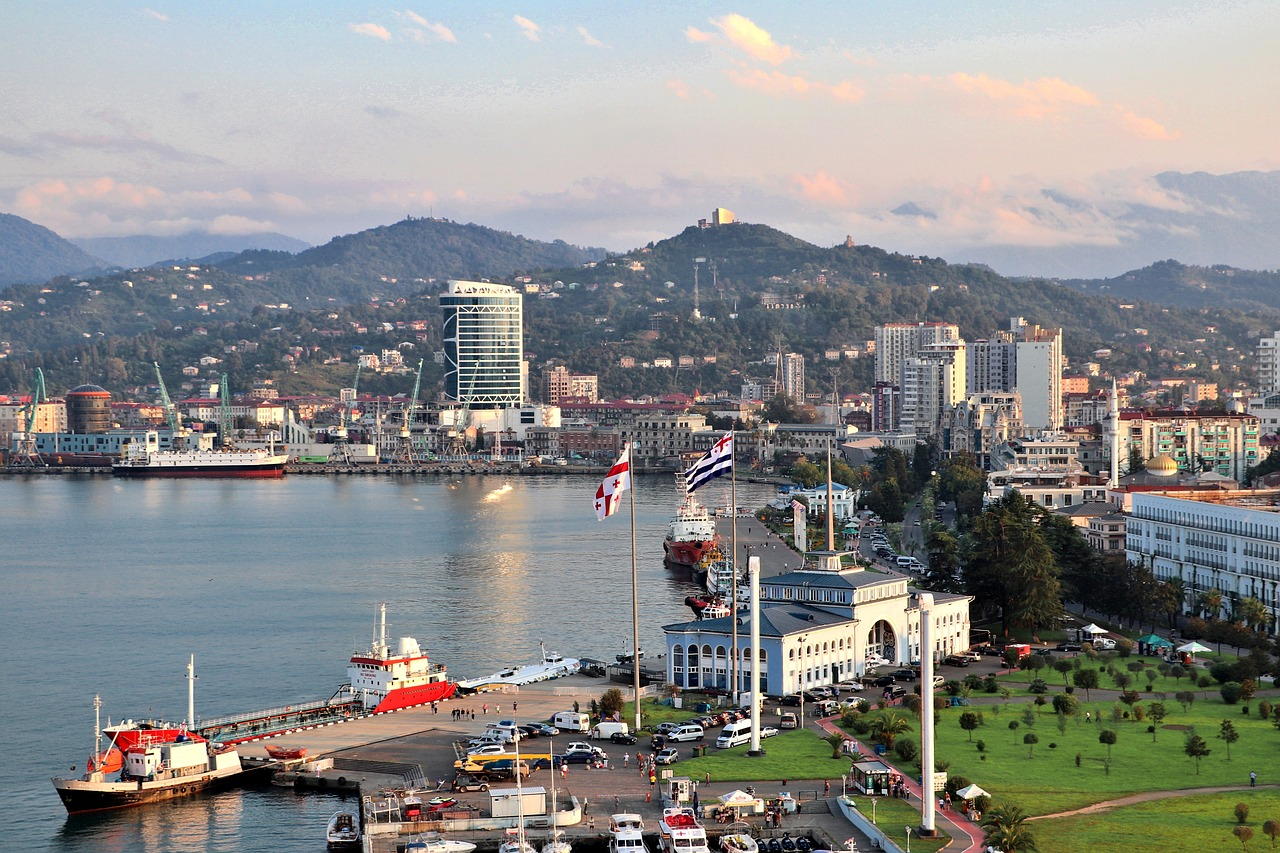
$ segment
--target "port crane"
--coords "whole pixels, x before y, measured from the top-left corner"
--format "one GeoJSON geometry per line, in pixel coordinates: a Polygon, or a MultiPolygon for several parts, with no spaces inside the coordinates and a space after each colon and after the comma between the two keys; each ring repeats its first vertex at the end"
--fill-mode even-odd
{"type": "Polygon", "coordinates": [[[362,365],[358,363],[352,390],[351,400],[342,402],[339,408],[339,423],[333,434],[335,447],[330,457],[330,462],[345,465],[353,464],[349,444],[348,422],[352,414],[358,395],[359,381],[362,365]]]}
{"type": "Polygon", "coordinates": [[[162,405],[164,409],[167,423],[172,433],[171,446],[173,450],[181,450],[185,449],[187,433],[182,423],[180,414],[172,402],[163,379],[158,362],[153,362],[156,373],[162,405]]]}
{"type": "Polygon", "coordinates": [[[395,458],[397,462],[412,464],[415,460],[412,438],[412,427],[417,407],[424,361],[420,358],[417,373],[409,406],[404,413],[399,433],[399,441],[395,458]]]}
{"type": "Polygon", "coordinates": [[[15,453],[13,464],[22,467],[44,467],[46,463],[36,450],[35,424],[39,404],[47,398],[44,376],[41,368],[37,366],[30,401],[20,411],[21,425],[22,431],[14,435],[15,445],[15,453]]]}

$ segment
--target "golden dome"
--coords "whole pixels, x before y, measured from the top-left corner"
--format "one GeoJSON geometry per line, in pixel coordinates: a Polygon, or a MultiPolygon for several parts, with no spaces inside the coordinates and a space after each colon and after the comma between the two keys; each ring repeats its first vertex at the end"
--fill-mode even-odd
{"type": "Polygon", "coordinates": [[[1177,462],[1170,456],[1166,454],[1160,454],[1153,457],[1147,462],[1146,467],[1147,471],[1151,474],[1159,476],[1172,476],[1177,474],[1178,470],[1177,462]]]}

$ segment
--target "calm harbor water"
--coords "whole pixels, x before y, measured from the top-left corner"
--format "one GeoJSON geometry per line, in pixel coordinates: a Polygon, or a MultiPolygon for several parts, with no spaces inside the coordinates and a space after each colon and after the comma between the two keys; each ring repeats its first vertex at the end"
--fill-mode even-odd
{"type": "MultiPolygon", "coordinates": [[[[198,719],[328,696],[343,682],[347,657],[371,640],[377,603],[387,601],[390,636],[413,635],[457,677],[486,674],[507,665],[535,662],[540,638],[551,651],[610,660],[631,648],[630,544],[626,502],[616,517],[597,523],[593,514],[594,478],[565,476],[516,478],[287,477],[279,481],[120,481],[99,477],[0,478],[0,602],[3,746],[0,750],[0,798],[7,814],[0,849],[68,853],[99,851],[323,851],[323,827],[338,798],[283,790],[234,792],[181,804],[69,820],[48,780],[83,764],[92,747],[93,695],[103,696],[103,718],[186,715],[186,658],[196,655],[198,719]]],[[[639,477],[635,490],[642,649],[663,649],[661,625],[690,618],[682,600],[692,587],[663,568],[661,542],[679,497],[667,477],[639,477]]],[[[768,487],[739,484],[738,504],[759,507],[773,495],[768,487]]],[[[699,491],[709,505],[729,504],[728,484],[720,481],[699,491]]]]}

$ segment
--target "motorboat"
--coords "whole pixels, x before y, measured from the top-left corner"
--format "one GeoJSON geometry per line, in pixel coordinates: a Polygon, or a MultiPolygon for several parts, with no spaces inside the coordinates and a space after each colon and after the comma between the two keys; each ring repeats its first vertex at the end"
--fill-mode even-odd
{"type": "Polygon", "coordinates": [[[503,838],[498,848],[498,853],[537,853],[536,848],[526,840],[522,826],[505,829],[503,838]]]}
{"type": "Polygon", "coordinates": [[[669,807],[664,809],[659,822],[659,849],[665,853],[709,853],[706,831],[697,818],[693,809],[688,807],[669,807]]]}
{"type": "Polygon", "coordinates": [[[632,813],[619,813],[610,817],[608,849],[610,853],[648,853],[643,837],[644,824],[640,815],[632,813]]]}
{"type": "Polygon", "coordinates": [[[332,850],[353,849],[360,847],[361,843],[361,834],[357,815],[347,812],[336,812],[329,820],[326,832],[327,847],[332,850]]]}
{"type": "Polygon", "coordinates": [[[406,853],[472,853],[476,848],[475,844],[459,840],[445,838],[436,832],[428,832],[417,836],[405,846],[406,853]]]}
{"type": "Polygon", "coordinates": [[[468,693],[500,688],[510,685],[521,685],[530,684],[575,674],[581,669],[581,662],[577,659],[564,657],[557,652],[548,652],[540,640],[541,659],[539,663],[518,667],[510,667],[487,676],[457,681],[457,688],[468,693]]]}
{"type": "Polygon", "coordinates": [[[270,758],[278,761],[293,760],[305,758],[307,751],[306,747],[286,745],[279,745],[275,746],[266,746],[265,750],[270,758]]]}
{"type": "Polygon", "coordinates": [[[756,841],[747,831],[724,833],[719,841],[722,853],[758,853],[758,846],[756,841]]]}

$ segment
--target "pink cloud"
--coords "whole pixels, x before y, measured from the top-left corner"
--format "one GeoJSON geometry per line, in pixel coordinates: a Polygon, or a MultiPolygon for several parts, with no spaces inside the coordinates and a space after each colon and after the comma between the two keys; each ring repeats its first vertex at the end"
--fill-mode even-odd
{"type": "Polygon", "coordinates": [[[1066,106],[1097,106],[1099,102],[1097,96],[1080,87],[1067,83],[1059,78],[1043,78],[1018,84],[981,74],[974,76],[963,73],[953,73],[946,79],[949,84],[965,93],[982,95],[991,100],[1011,104],[1016,114],[1036,118],[1043,117],[1060,111],[1066,106]]]}
{"type": "Polygon", "coordinates": [[[411,10],[406,10],[404,16],[420,28],[411,31],[416,41],[425,41],[425,34],[428,33],[440,42],[457,43],[456,36],[448,27],[441,23],[433,23],[411,10]]]}
{"type": "Polygon", "coordinates": [[[676,79],[671,79],[666,82],[666,86],[674,93],[676,97],[683,99],[688,99],[691,93],[690,86],[682,80],[676,79]]]}
{"type": "Polygon", "coordinates": [[[728,69],[727,73],[736,84],[743,88],[755,90],[777,97],[823,95],[848,103],[856,103],[865,96],[864,89],[849,81],[832,84],[822,81],[812,80],[801,75],[790,75],[782,72],[751,68],[728,69]]]}
{"type": "Polygon", "coordinates": [[[714,35],[700,30],[690,25],[685,31],[685,36],[688,41],[695,43],[705,43],[714,40],[714,35]]]}
{"type": "Polygon", "coordinates": [[[348,29],[352,32],[361,35],[369,36],[384,41],[390,41],[391,35],[389,31],[384,27],[380,25],[366,22],[367,23],[351,23],[347,25],[348,29]]]}
{"type": "Polygon", "coordinates": [[[737,14],[731,14],[711,21],[725,36],[734,45],[754,59],[776,66],[790,58],[793,50],[788,46],[780,45],[774,41],[770,33],[761,28],[748,18],[737,14]]]}
{"type": "Polygon", "coordinates": [[[1181,133],[1177,131],[1171,131],[1153,119],[1137,115],[1117,104],[1115,110],[1121,122],[1122,126],[1135,135],[1144,138],[1166,141],[1180,139],[1181,133]]]}
{"type": "Polygon", "coordinates": [[[790,180],[793,190],[804,199],[814,203],[837,206],[844,206],[850,201],[848,185],[823,170],[820,170],[812,175],[793,175],[790,180]]]}
{"type": "Polygon", "coordinates": [[[522,31],[526,38],[532,41],[540,41],[540,27],[531,20],[520,15],[514,15],[512,19],[522,31]]]}

